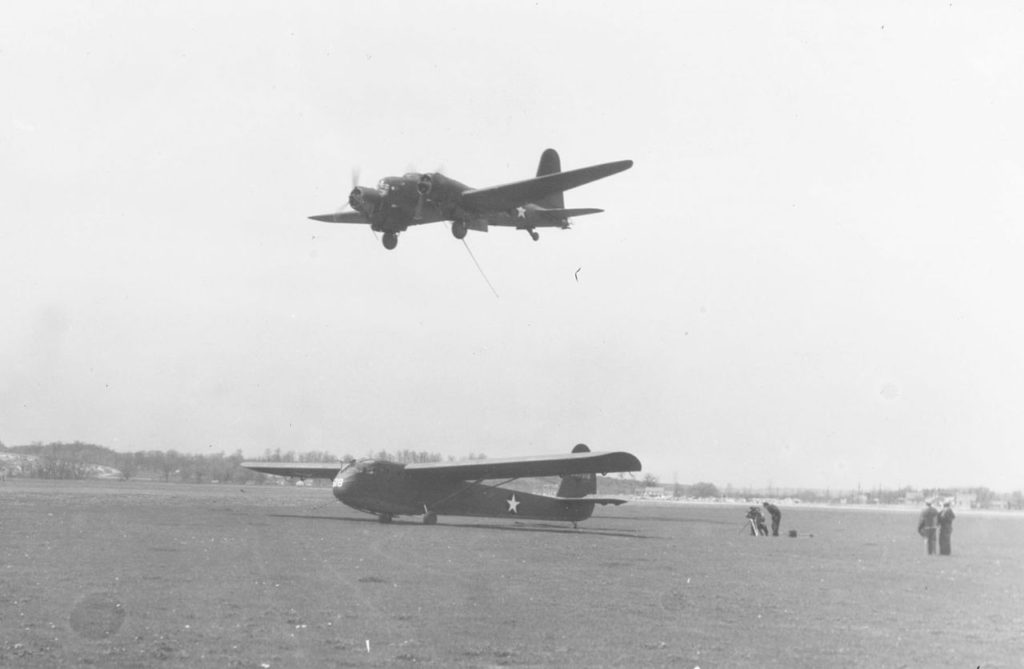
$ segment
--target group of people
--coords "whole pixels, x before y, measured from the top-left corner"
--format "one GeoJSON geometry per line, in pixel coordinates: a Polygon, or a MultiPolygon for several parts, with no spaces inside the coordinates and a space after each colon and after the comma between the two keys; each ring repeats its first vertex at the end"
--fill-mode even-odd
{"type": "MultiPolygon", "coordinates": [[[[749,523],[751,535],[758,536],[768,536],[768,528],[765,517],[759,508],[755,506],[750,506],[746,517],[749,523]]],[[[778,536],[778,532],[781,520],[781,510],[775,505],[765,501],[762,505],[771,518],[771,532],[772,536],[778,536]]]]}
{"type": "MultiPolygon", "coordinates": [[[[918,533],[926,539],[926,550],[929,555],[935,554],[937,545],[939,554],[945,556],[951,555],[951,538],[953,521],[956,517],[949,500],[945,501],[941,512],[935,508],[933,500],[926,500],[926,505],[919,518],[918,533]]],[[[750,506],[746,516],[751,536],[769,536],[769,530],[764,513],[756,506],[750,506]]],[[[777,506],[766,501],[762,505],[771,519],[771,536],[778,536],[782,513],[777,506]]]]}
{"type": "Polygon", "coordinates": [[[932,555],[936,553],[936,535],[937,533],[939,554],[946,556],[951,555],[951,537],[953,521],[956,517],[949,501],[945,501],[941,512],[935,508],[932,500],[926,500],[926,505],[919,518],[918,532],[926,541],[927,554],[932,555]]]}

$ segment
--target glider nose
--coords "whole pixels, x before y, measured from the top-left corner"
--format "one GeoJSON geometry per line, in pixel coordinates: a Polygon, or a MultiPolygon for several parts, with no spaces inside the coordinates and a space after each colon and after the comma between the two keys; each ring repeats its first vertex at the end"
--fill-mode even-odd
{"type": "Polygon", "coordinates": [[[351,484],[351,481],[343,473],[339,473],[332,482],[332,491],[334,495],[340,502],[350,486],[345,483],[351,484]]]}
{"type": "Polygon", "coordinates": [[[343,502],[347,499],[353,499],[354,490],[357,486],[355,484],[358,477],[355,471],[350,469],[338,473],[332,483],[332,492],[336,499],[343,502]]]}

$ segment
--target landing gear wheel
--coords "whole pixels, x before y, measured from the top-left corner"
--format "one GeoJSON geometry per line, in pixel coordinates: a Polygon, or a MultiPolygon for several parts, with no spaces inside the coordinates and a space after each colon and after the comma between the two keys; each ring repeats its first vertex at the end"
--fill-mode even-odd
{"type": "Polygon", "coordinates": [[[396,248],[398,241],[398,237],[397,233],[391,232],[386,232],[383,236],[382,242],[384,247],[388,250],[392,250],[396,248]]]}
{"type": "Polygon", "coordinates": [[[381,513],[378,517],[378,521],[383,524],[391,523],[393,518],[393,514],[389,513],[381,513]]]}
{"type": "Polygon", "coordinates": [[[540,236],[538,235],[540,234],[533,230],[528,230],[529,233],[534,242],[539,241],[540,236]]]}
{"type": "Polygon", "coordinates": [[[436,513],[430,512],[425,514],[422,522],[426,525],[433,525],[437,523],[437,517],[436,513]]]}
{"type": "Polygon", "coordinates": [[[465,222],[456,220],[452,222],[451,230],[453,235],[456,239],[464,239],[467,233],[467,228],[465,222]]]}

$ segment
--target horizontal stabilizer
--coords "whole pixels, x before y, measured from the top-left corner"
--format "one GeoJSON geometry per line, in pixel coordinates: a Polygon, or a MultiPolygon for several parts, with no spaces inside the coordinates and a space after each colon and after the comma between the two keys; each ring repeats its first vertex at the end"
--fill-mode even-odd
{"type": "Polygon", "coordinates": [[[630,160],[623,160],[561,172],[503,185],[467,191],[461,195],[461,204],[467,209],[481,211],[509,210],[529,203],[542,201],[549,195],[575,188],[629,169],[634,163],[630,160]]]}
{"type": "Polygon", "coordinates": [[[585,503],[605,505],[620,505],[625,503],[628,501],[620,498],[594,497],[586,496],[588,497],[576,498],[556,498],[563,502],[567,502],[571,504],[585,503]]]}
{"type": "Polygon", "coordinates": [[[347,211],[345,212],[338,212],[330,214],[318,215],[308,217],[309,219],[319,221],[331,223],[345,223],[366,224],[370,223],[363,214],[355,211],[347,211]]]}
{"type": "Polygon", "coordinates": [[[256,461],[241,462],[241,466],[257,472],[282,476],[296,477],[304,479],[309,478],[315,478],[334,479],[340,470],[340,464],[320,463],[257,462],[256,461]]]}
{"type": "Polygon", "coordinates": [[[564,219],[579,216],[601,213],[605,210],[596,208],[564,208],[560,209],[546,209],[538,210],[538,213],[546,217],[551,217],[559,219],[564,219]]]}

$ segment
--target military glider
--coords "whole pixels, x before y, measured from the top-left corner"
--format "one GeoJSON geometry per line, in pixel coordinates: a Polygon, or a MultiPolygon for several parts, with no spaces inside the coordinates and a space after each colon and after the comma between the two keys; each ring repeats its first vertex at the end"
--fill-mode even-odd
{"type": "Polygon", "coordinates": [[[422,515],[424,524],[436,524],[438,515],[498,517],[565,521],[575,523],[590,517],[596,504],[623,504],[623,499],[596,497],[596,473],[641,471],[641,462],[628,452],[590,452],[586,445],[579,444],[567,455],[429,463],[402,464],[380,460],[364,459],[343,464],[307,463],[242,462],[242,466],[257,472],[292,477],[333,479],[333,495],[343,503],[357,510],[377,515],[380,522],[388,523],[397,515],[422,515]],[[505,485],[519,478],[560,476],[562,481],[555,497],[505,489],[505,485]]]}
{"type": "Polygon", "coordinates": [[[565,208],[563,192],[629,169],[633,164],[631,160],[616,161],[562,172],[558,153],[553,148],[543,151],[535,178],[486,188],[475,189],[439,173],[414,173],[382,178],[376,188],[358,186],[356,175],[347,201],[352,210],[308,217],[313,220],[334,223],[364,224],[383,234],[383,246],[390,250],[397,246],[399,233],[411,226],[450,220],[452,235],[463,240],[468,230],[487,231],[490,226],[512,227],[527,231],[535,241],[540,240],[536,228],[550,227],[569,228],[571,217],[599,213],[604,210],[593,208],[565,208]]]}

